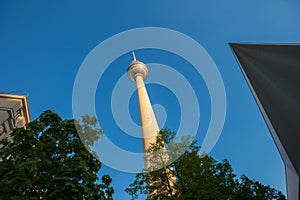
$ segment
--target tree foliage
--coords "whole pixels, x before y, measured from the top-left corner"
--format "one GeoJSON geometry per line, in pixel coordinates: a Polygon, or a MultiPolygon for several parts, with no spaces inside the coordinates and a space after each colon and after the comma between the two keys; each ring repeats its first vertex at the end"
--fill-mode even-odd
{"type": "Polygon", "coordinates": [[[82,143],[77,132],[76,127],[80,128],[81,136],[86,138],[91,145],[102,133],[100,129],[95,128],[96,122],[95,118],[87,116],[83,116],[80,126],[79,121],[73,120],[63,120],[54,111],[47,110],[41,114],[38,118],[27,125],[26,129],[22,128],[14,129],[11,135],[14,141],[4,140],[0,141],[0,199],[93,199],[112,199],[112,195],[114,191],[110,184],[112,180],[107,174],[102,177],[102,182],[98,180],[97,173],[101,167],[101,163],[96,159],[82,143]]]}
{"type": "MultiPolygon", "coordinates": [[[[226,199],[231,200],[243,200],[247,199],[260,200],[285,199],[282,193],[268,186],[263,185],[257,181],[251,180],[244,175],[237,179],[228,160],[224,160],[220,163],[210,156],[199,157],[199,152],[200,148],[195,141],[192,143],[190,138],[184,138],[179,142],[176,143],[171,140],[174,138],[175,133],[168,130],[163,130],[160,133],[155,144],[148,149],[149,152],[154,151],[160,148],[164,141],[167,147],[170,160],[176,160],[171,164],[165,163],[164,167],[158,170],[136,174],[134,182],[125,191],[134,199],[138,198],[138,194],[146,194],[148,200],[170,199],[188,200],[192,199],[197,200],[222,200],[226,199]],[[184,152],[182,156],[176,155],[180,152],[184,152]]],[[[161,162],[161,154],[156,154],[149,159],[153,162],[161,162]]]]}

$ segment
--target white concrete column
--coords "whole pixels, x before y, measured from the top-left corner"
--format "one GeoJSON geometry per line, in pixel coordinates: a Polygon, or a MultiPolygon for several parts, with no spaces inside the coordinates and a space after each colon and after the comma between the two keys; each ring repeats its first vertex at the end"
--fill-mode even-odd
{"type": "Polygon", "coordinates": [[[136,76],[137,91],[138,95],[138,100],[140,115],[140,120],[142,133],[143,141],[143,145],[144,153],[151,145],[151,144],[155,143],[157,135],[160,130],[159,129],[153,109],[144,83],[143,78],[142,76],[136,76]]]}

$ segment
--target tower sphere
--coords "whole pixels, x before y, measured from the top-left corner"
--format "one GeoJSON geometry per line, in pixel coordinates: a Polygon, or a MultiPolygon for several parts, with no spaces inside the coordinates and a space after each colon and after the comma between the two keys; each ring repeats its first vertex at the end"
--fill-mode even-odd
{"type": "Polygon", "coordinates": [[[148,75],[148,70],[147,66],[143,63],[139,61],[135,60],[130,64],[130,65],[127,70],[127,74],[130,80],[134,82],[135,82],[137,76],[141,76],[143,79],[144,81],[148,75]]]}

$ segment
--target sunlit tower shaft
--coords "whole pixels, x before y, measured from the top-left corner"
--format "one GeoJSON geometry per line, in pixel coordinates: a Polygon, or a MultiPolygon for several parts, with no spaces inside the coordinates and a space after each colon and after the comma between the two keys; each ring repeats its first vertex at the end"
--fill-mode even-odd
{"type": "MultiPolygon", "coordinates": [[[[162,167],[166,167],[165,165],[168,163],[169,159],[166,148],[163,146],[161,149],[160,154],[158,154],[160,162],[152,163],[153,159],[149,159],[149,154],[147,151],[151,145],[156,143],[157,136],[160,130],[158,126],[156,118],[145,86],[144,81],[148,75],[148,70],[147,66],[143,63],[137,60],[134,52],[132,52],[133,56],[133,60],[128,68],[127,72],[129,79],[136,83],[137,86],[138,100],[140,115],[140,119],[143,142],[144,161],[145,169],[147,170],[155,168],[158,169],[162,167]]],[[[176,180],[175,176],[170,172],[174,169],[170,168],[170,170],[166,169],[168,173],[168,184],[171,191],[166,191],[171,197],[175,193],[174,184],[176,180]]],[[[148,195],[152,195],[157,194],[157,190],[148,195]]]]}
{"type": "MultiPolygon", "coordinates": [[[[157,122],[147,91],[145,86],[144,81],[148,75],[148,70],[147,66],[143,63],[139,61],[137,61],[134,52],[132,52],[133,54],[133,60],[129,67],[128,68],[127,72],[129,79],[136,83],[137,86],[138,100],[140,115],[140,119],[141,127],[143,142],[143,151],[146,155],[147,154],[146,152],[149,147],[156,142],[156,138],[160,130],[158,126],[157,122]]],[[[145,169],[148,169],[151,165],[147,159],[147,155],[144,159],[145,169]]]]}

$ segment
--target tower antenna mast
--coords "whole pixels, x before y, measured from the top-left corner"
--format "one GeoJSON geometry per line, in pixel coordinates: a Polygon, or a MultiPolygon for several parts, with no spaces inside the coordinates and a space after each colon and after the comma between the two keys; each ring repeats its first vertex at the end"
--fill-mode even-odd
{"type": "Polygon", "coordinates": [[[134,51],[132,51],[133,60],[134,62],[137,61],[136,56],[134,51]]]}

